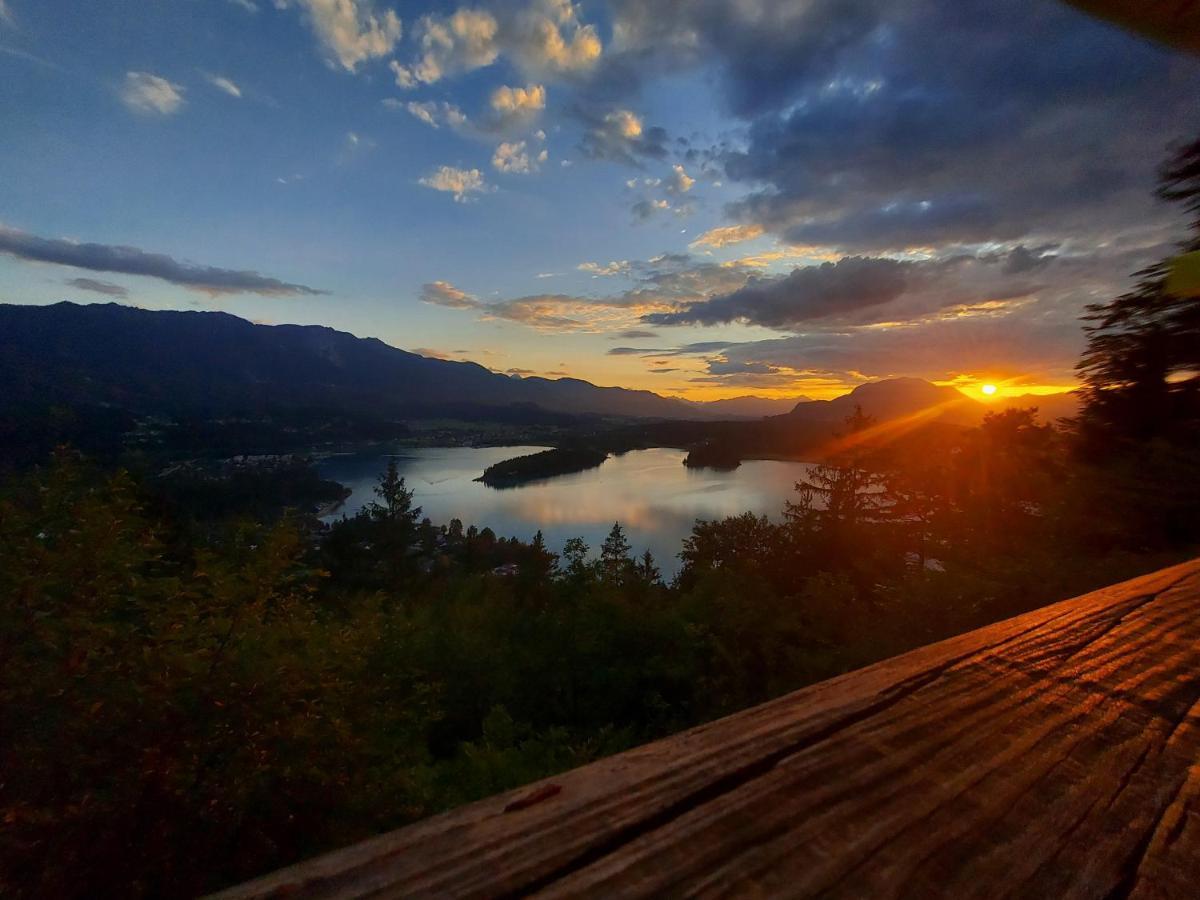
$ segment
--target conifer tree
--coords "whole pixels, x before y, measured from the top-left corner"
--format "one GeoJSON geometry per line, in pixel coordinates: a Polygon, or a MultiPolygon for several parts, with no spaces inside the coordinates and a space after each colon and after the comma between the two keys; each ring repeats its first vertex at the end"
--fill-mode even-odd
{"type": "Polygon", "coordinates": [[[633,565],[630,556],[631,547],[619,522],[614,522],[613,526],[601,547],[600,567],[605,580],[614,583],[621,583],[633,565]]]}

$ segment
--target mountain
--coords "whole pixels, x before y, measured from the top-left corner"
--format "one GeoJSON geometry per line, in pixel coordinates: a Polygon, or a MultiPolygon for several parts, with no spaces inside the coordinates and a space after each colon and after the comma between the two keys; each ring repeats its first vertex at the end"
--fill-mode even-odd
{"type": "Polygon", "coordinates": [[[748,395],[713,401],[690,401],[703,414],[721,418],[738,419],[754,419],[781,414],[789,411],[799,402],[809,401],[809,398],[801,396],[788,399],[776,399],[748,395]]]}
{"type": "Polygon", "coordinates": [[[1080,409],[1081,401],[1077,390],[1063,393],[1048,395],[1039,395],[1029,394],[1003,398],[985,404],[989,408],[1005,409],[1020,408],[1037,408],[1039,420],[1052,423],[1060,418],[1069,418],[1078,415],[1080,409]]]}
{"type": "Polygon", "coordinates": [[[1059,418],[1077,415],[1079,402],[1077,392],[1049,395],[1023,395],[979,402],[951,386],[939,386],[918,378],[894,378],[860,385],[849,393],[828,401],[808,401],[797,403],[785,418],[806,422],[843,422],[859,406],[865,414],[880,423],[921,414],[922,418],[945,423],[969,425],[977,424],[986,413],[1015,409],[1036,408],[1041,422],[1053,422],[1059,418]]]}
{"type": "Polygon", "coordinates": [[[682,419],[704,415],[689,403],[644,391],[599,386],[577,379],[513,378],[472,363],[430,358],[400,350],[373,338],[360,338],[327,327],[255,324],[222,312],[150,311],[117,304],[80,305],[64,302],[49,306],[0,305],[0,409],[30,406],[114,406],[138,412],[219,416],[303,409],[382,417],[438,417],[532,406],[551,412],[579,415],[682,419]]]}
{"type": "Polygon", "coordinates": [[[984,404],[967,397],[955,388],[947,386],[938,386],[919,378],[896,378],[859,385],[849,393],[831,400],[810,400],[798,403],[789,413],[776,419],[808,423],[840,423],[853,414],[857,406],[864,413],[880,423],[917,414],[926,414],[928,418],[957,423],[972,424],[982,418],[987,408],[984,404]]]}

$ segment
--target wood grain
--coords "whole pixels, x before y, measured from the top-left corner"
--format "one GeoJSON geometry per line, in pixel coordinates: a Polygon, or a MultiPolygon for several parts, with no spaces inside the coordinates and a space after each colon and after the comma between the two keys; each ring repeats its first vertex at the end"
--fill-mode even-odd
{"type": "Polygon", "coordinates": [[[393,832],[225,891],[219,898],[746,896],[755,897],[1200,897],[1200,564],[1197,560],[1061,603],[859,670],[715,722],[393,832]]]}

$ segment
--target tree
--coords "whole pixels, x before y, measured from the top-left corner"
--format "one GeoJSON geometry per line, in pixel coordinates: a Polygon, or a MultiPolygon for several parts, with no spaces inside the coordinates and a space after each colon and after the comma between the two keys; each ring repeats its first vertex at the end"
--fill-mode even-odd
{"type": "Polygon", "coordinates": [[[589,573],[587,558],[590,549],[582,538],[577,537],[566,540],[562,556],[566,563],[566,575],[573,580],[580,581],[585,579],[589,573]]]}
{"type": "MultiPolygon", "coordinates": [[[[1136,273],[1135,289],[1108,302],[1089,305],[1084,317],[1087,346],[1077,367],[1084,382],[1082,420],[1084,435],[1093,449],[1103,449],[1112,441],[1165,437],[1185,441],[1194,434],[1200,415],[1200,297],[1194,292],[1174,292],[1167,287],[1175,262],[1169,258],[1136,273]]],[[[1158,197],[1179,203],[1195,218],[1189,223],[1190,237],[1180,245],[1185,255],[1200,252],[1200,138],[1181,148],[1160,171],[1158,197]]]]}
{"type": "Polygon", "coordinates": [[[542,531],[539,529],[534,536],[525,555],[526,561],[521,570],[535,580],[540,580],[553,574],[557,566],[558,557],[547,548],[542,531]]]}
{"type": "Polygon", "coordinates": [[[368,517],[379,526],[381,532],[379,542],[387,567],[390,579],[394,582],[410,568],[408,553],[415,540],[418,519],[422,508],[412,506],[413,492],[406,488],[404,477],[399,476],[394,458],[389,460],[386,471],[381,477],[374,491],[380,500],[371,503],[367,508],[368,517]]]}
{"type": "Polygon", "coordinates": [[[658,584],[661,580],[661,573],[655,562],[654,557],[648,548],[643,555],[638,561],[635,566],[635,571],[639,580],[649,585],[658,584]]]}
{"type": "Polygon", "coordinates": [[[613,526],[601,547],[600,570],[605,580],[613,584],[620,584],[625,580],[633,566],[630,556],[631,547],[619,522],[614,522],[613,526]]]}
{"type": "Polygon", "coordinates": [[[390,458],[386,470],[373,491],[382,502],[374,501],[368,505],[368,511],[372,519],[402,525],[415,526],[421,514],[421,508],[412,506],[414,492],[406,488],[405,479],[399,475],[395,460],[390,458]]]}
{"type": "Polygon", "coordinates": [[[788,502],[785,511],[786,518],[809,537],[821,537],[834,561],[844,561],[862,550],[860,528],[872,512],[879,509],[884,501],[882,475],[865,464],[865,452],[861,444],[861,435],[874,424],[856,404],[854,413],[845,419],[845,428],[837,435],[839,449],[826,462],[809,469],[808,478],[797,483],[796,490],[800,498],[798,503],[788,502]]]}
{"type": "Polygon", "coordinates": [[[714,521],[699,520],[694,523],[691,534],[684,541],[679,557],[682,563],[678,581],[685,589],[691,588],[702,573],[721,570],[732,570],[744,575],[766,569],[791,570],[793,561],[782,539],[782,528],[771,523],[767,517],[747,512],[740,515],[714,521]]]}

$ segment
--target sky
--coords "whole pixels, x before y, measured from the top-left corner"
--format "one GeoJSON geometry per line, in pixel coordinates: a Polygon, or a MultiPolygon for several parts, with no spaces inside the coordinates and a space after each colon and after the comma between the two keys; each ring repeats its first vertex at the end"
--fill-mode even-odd
{"type": "Polygon", "coordinates": [[[412,0],[0,0],[0,303],[119,302],[154,309],[218,309],[262,323],[322,324],[428,355],[471,360],[509,375],[571,376],[700,400],[743,395],[828,397],[878,377],[916,376],[969,389],[994,381],[1008,395],[1072,387],[1083,306],[1120,294],[1134,271],[1168,254],[1184,230],[1180,214],[1152,197],[1156,170],[1170,148],[1200,131],[1200,61],[1089,18],[1056,0],[496,0],[467,6],[412,0]]]}

